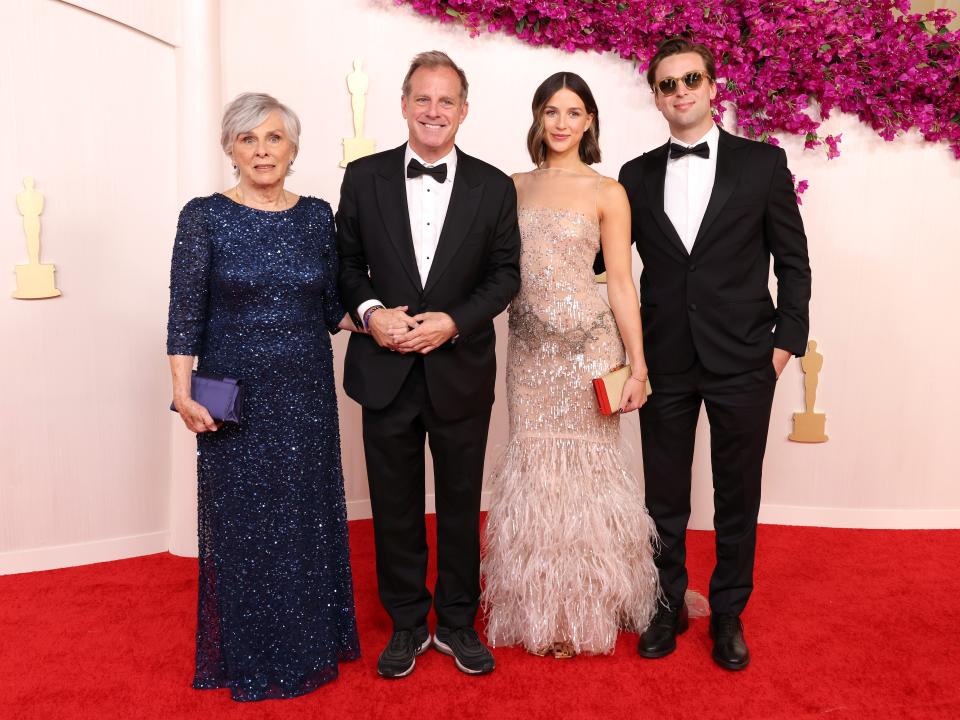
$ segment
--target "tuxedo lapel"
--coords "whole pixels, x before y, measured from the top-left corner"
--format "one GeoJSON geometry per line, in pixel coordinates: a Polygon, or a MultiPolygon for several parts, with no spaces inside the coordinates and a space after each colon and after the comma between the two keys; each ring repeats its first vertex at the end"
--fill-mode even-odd
{"type": "Polygon", "coordinates": [[[384,155],[384,162],[375,179],[377,198],[380,214],[386,233],[398,254],[401,265],[416,288],[421,290],[421,283],[413,245],[407,201],[404,167],[405,144],[384,155]]]}
{"type": "Polygon", "coordinates": [[[473,158],[466,155],[457,148],[457,165],[450,200],[437,246],[436,253],[423,290],[428,291],[434,285],[456,255],[457,251],[470,230],[480,205],[483,193],[483,184],[473,171],[473,158]]]}
{"type": "Polygon", "coordinates": [[[649,208],[655,220],[668,240],[686,258],[688,253],[675,228],[664,210],[665,182],[669,143],[647,153],[649,167],[644,174],[644,179],[649,200],[649,208]]]}
{"type": "Polygon", "coordinates": [[[743,164],[740,159],[738,150],[742,145],[739,139],[721,130],[718,142],[718,150],[716,172],[711,195],[697,234],[693,247],[693,253],[701,250],[701,242],[709,228],[718,218],[737,184],[743,164]]]}

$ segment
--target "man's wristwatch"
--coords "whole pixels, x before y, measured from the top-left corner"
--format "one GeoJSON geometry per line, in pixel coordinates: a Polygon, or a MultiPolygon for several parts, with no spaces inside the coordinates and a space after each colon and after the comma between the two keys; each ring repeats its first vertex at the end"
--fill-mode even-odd
{"type": "Polygon", "coordinates": [[[384,309],[384,305],[374,305],[369,308],[365,311],[362,319],[363,329],[369,332],[369,322],[371,317],[376,310],[384,309]]]}

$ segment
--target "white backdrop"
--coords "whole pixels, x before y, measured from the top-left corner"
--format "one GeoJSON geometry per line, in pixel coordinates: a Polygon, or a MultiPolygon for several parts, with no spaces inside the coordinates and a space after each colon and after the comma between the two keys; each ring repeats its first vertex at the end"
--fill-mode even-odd
{"type": "MultiPolygon", "coordinates": [[[[169,13],[130,19],[139,31],[52,0],[3,5],[3,27],[17,27],[0,53],[0,93],[13,112],[0,115],[0,133],[17,139],[0,171],[0,210],[0,263],[8,270],[25,259],[20,220],[12,200],[24,175],[33,174],[49,200],[44,217],[44,261],[57,262],[63,298],[33,303],[10,300],[0,287],[0,376],[5,380],[0,429],[0,572],[46,567],[167,549],[189,554],[195,545],[191,438],[163,410],[168,394],[163,346],[168,260],[178,207],[190,197],[227,188],[233,180],[218,150],[218,108],[242,90],[269,91],[294,108],[303,120],[302,150],[288,188],[338,202],[340,141],[353,133],[345,77],[358,56],[370,77],[366,130],[382,150],[402,143],[406,128],[399,112],[399,86],[411,55],[423,49],[445,49],[465,68],[471,83],[470,113],[458,136],[460,147],[510,172],[530,167],[523,148],[532,91],[543,78],[562,68],[580,73],[594,90],[602,115],[603,172],[615,176],[622,162],[665,141],[667,131],[635,66],[618,58],[531,48],[503,35],[472,38],[457,24],[441,26],[387,0],[296,1],[202,0],[153,4],[169,13]],[[162,25],[165,41],[149,36],[150,23],[162,25]]],[[[802,409],[802,374],[793,362],[780,380],[767,452],[762,521],[858,527],[960,527],[960,489],[954,464],[958,391],[952,381],[960,334],[952,314],[960,294],[952,277],[960,259],[955,213],[960,194],[960,165],[946,149],[909,137],[887,144],[849,116],[836,116],[823,130],[843,133],[842,156],[832,162],[785,137],[792,171],[811,182],[802,206],[814,275],[811,331],[825,357],[817,407],[828,414],[826,445],[799,445],[786,441],[792,412],[802,409]]],[[[340,393],[344,466],[351,517],[369,514],[357,405],[340,393]]],[[[695,458],[693,527],[709,528],[712,514],[707,427],[703,422],[695,458]]],[[[493,458],[507,440],[502,368],[488,457],[493,458]]],[[[334,337],[339,378],[346,337],[334,337]]],[[[636,438],[636,417],[626,420],[624,432],[636,438]]],[[[107,15],[125,3],[99,1],[107,15]]],[[[506,323],[499,319],[500,349],[505,350],[506,323]]]]}
{"type": "Polygon", "coordinates": [[[0,168],[0,504],[0,572],[45,567],[154,551],[167,545],[169,523],[170,430],[163,403],[169,392],[162,353],[163,302],[169,271],[171,217],[177,205],[177,89],[173,46],[67,4],[45,0],[0,3],[0,23],[6,39],[0,45],[0,133],[4,153],[0,168]],[[24,235],[14,199],[29,174],[47,198],[42,220],[41,262],[55,262],[62,297],[50,300],[13,300],[14,265],[26,262],[24,235]]]}

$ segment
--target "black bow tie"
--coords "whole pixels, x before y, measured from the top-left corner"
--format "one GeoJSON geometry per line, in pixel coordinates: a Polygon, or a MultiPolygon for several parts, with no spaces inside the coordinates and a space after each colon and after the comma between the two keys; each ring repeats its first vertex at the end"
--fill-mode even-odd
{"type": "Polygon", "coordinates": [[[708,143],[703,142],[693,147],[687,147],[673,143],[670,144],[669,153],[669,159],[675,159],[690,155],[695,155],[705,159],[709,158],[710,153],[708,143]]]}
{"type": "Polygon", "coordinates": [[[407,167],[407,178],[415,178],[424,175],[430,175],[439,183],[444,183],[447,177],[447,165],[444,163],[430,167],[425,166],[414,158],[411,159],[407,167]]]}

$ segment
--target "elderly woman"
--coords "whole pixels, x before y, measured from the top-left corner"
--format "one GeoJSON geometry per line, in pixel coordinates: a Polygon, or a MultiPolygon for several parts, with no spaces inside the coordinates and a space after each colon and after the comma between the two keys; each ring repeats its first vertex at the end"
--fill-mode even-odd
{"type": "Polygon", "coordinates": [[[269,95],[246,93],[231,101],[223,116],[221,142],[236,171],[237,185],[224,192],[190,200],[181,212],[173,254],[167,345],[173,381],[174,405],[187,427],[198,435],[199,597],[194,688],[229,688],[235,701],[291,697],[307,693],[338,676],[338,662],[359,657],[353,600],[330,333],[353,328],[338,299],[333,215],[326,201],[307,196],[299,197],[283,186],[298,151],[300,124],[294,112],[269,95]],[[241,423],[219,423],[191,395],[191,369],[197,356],[199,372],[239,379],[246,390],[241,423]]]}

